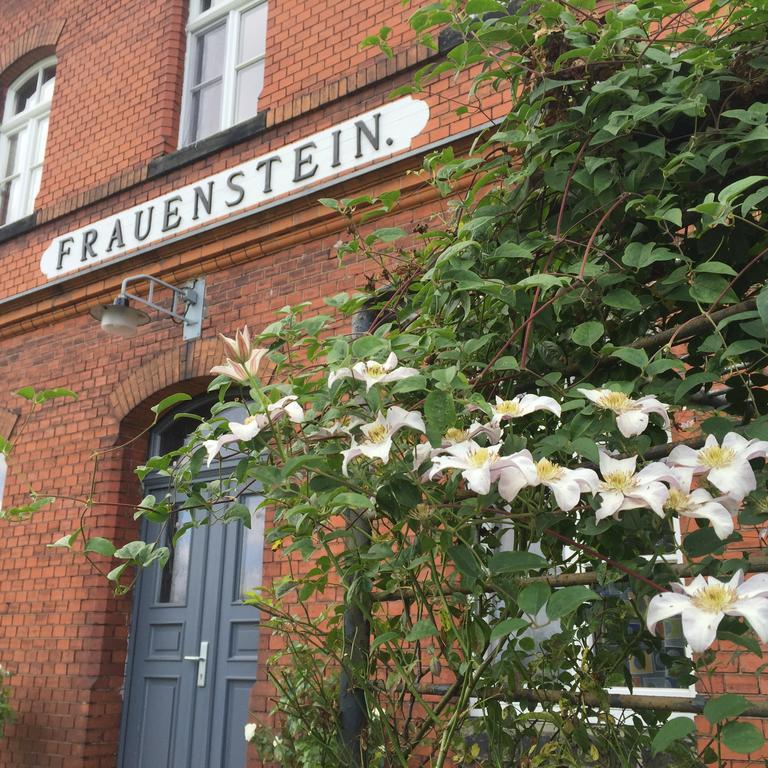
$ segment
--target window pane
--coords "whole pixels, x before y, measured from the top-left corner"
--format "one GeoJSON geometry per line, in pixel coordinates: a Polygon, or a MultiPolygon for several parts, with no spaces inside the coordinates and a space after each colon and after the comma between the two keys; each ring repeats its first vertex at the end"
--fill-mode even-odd
{"type": "Polygon", "coordinates": [[[242,63],[265,54],[266,39],[267,3],[262,4],[242,14],[241,19],[239,45],[237,62],[242,63]]]}
{"type": "Polygon", "coordinates": [[[226,50],[226,25],[221,24],[197,36],[194,86],[221,76],[223,72],[226,50]]]}
{"type": "Polygon", "coordinates": [[[235,122],[239,122],[257,114],[257,101],[263,86],[264,78],[264,61],[262,60],[241,70],[237,74],[235,122]]]}
{"type": "Polygon", "coordinates": [[[42,164],[44,157],[46,145],[49,119],[47,115],[38,121],[36,136],[36,144],[33,153],[32,165],[42,164]]]}
{"type": "MultiPolygon", "coordinates": [[[[264,539],[264,509],[257,509],[252,512],[250,529],[243,527],[242,534],[242,544],[240,568],[239,591],[238,599],[244,597],[246,593],[262,585],[262,574],[264,539]]],[[[255,505],[258,500],[254,498],[251,504],[255,505]]]]}
{"type": "Polygon", "coordinates": [[[20,215],[24,215],[30,213],[34,210],[34,203],[40,188],[42,171],[42,166],[37,166],[31,170],[29,183],[27,200],[25,201],[24,210],[20,212],[20,215]]]}
{"type": "Polygon", "coordinates": [[[218,131],[220,126],[222,89],[220,81],[197,90],[193,95],[191,122],[191,141],[196,141],[204,138],[218,131]]]}
{"type": "Polygon", "coordinates": [[[42,80],[42,87],[40,97],[41,102],[49,101],[52,99],[55,81],[55,74],[56,68],[55,65],[47,68],[43,71],[42,80]]]}
{"type": "MultiPolygon", "coordinates": [[[[192,537],[195,531],[187,531],[174,546],[172,536],[168,534],[165,545],[169,548],[170,555],[167,565],[161,571],[160,591],[158,597],[158,603],[182,603],[186,602],[189,570],[189,565],[192,537]]],[[[174,534],[183,525],[191,521],[191,514],[189,510],[184,510],[179,514],[175,510],[169,521],[169,530],[174,534]]]]}
{"type": "Polygon", "coordinates": [[[16,169],[16,161],[18,146],[18,140],[20,134],[16,133],[9,137],[6,145],[7,149],[7,156],[5,164],[4,171],[0,176],[5,177],[12,175],[16,169]]]}
{"type": "Polygon", "coordinates": [[[19,114],[34,104],[37,87],[38,73],[25,80],[16,90],[15,97],[15,104],[13,114],[19,114]]]}
{"type": "Polygon", "coordinates": [[[15,192],[18,182],[17,178],[0,184],[0,226],[8,222],[10,213],[11,197],[15,192]]]}

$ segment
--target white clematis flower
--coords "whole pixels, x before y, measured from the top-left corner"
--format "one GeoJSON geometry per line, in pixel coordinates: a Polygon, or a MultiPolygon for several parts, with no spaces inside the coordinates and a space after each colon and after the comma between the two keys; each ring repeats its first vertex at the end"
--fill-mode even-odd
{"type": "Polygon", "coordinates": [[[362,455],[374,459],[380,459],[383,463],[387,463],[392,445],[392,437],[400,429],[405,426],[425,433],[426,429],[422,416],[417,412],[409,412],[397,406],[391,406],[385,415],[380,412],[374,422],[360,426],[365,438],[360,444],[353,440],[350,448],[342,452],[343,460],[342,470],[344,475],[348,475],[348,464],[352,459],[362,455]]]}
{"type": "Polygon", "coordinates": [[[673,592],[667,592],[654,596],[649,603],[646,620],[649,629],[653,634],[658,623],[679,614],[682,618],[682,628],[684,636],[694,652],[702,652],[711,646],[715,639],[718,626],[724,616],[743,616],[764,643],[768,642],[768,574],[759,574],[744,581],[742,571],[737,571],[727,584],[712,577],[696,576],[687,587],[683,582],[671,585],[673,592]]]}
{"type": "Polygon", "coordinates": [[[207,452],[207,465],[209,466],[223,446],[234,441],[249,441],[256,437],[259,433],[284,416],[294,423],[302,423],[304,419],[304,411],[296,396],[288,395],[267,406],[267,411],[251,415],[245,418],[244,422],[228,422],[229,433],[222,435],[218,439],[205,441],[203,444],[207,452]]]}
{"type": "Polygon", "coordinates": [[[468,488],[477,494],[484,495],[489,493],[492,484],[498,480],[504,469],[513,466],[514,455],[508,456],[499,456],[499,451],[503,448],[501,444],[493,445],[486,448],[481,446],[473,440],[466,440],[447,447],[441,455],[432,458],[432,467],[427,475],[430,480],[446,469],[453,468],[462,470],[461,474],[467,483],[468,488]]]}
{"type": "Polygon", "coordinates": [[[404,367],[397,367],[398,359],[393,351],[383,364],[375,361],[358,362],[351,368],[342,368],[330,373],[328,380],[329,389],[339,378],[352,378],[366,383],[366,392],[375,384],[396,381],[417,375],[418,371],[414,368],[404,367]]]}
{"type": "Polygon", "coordinates": [[[443,437],[439,447],[433,449],[430,443],[421,443],[415,447],[413,468],[415,472],[425,462],[443,453],[449,448],[471,440],[480,435],[485,435],[491,444],[497,443],[501,438],[502,430],[496,426],[482,424],[476,421],[471,424],[467,429],[452,428],[448,429],[443,437]]]}
{"type": "Polygon", "coordinates": [[[558,507],[563,511],[568,511],[578,504],[582,493],[595,493],[600,485],[599,478],[593,470],[585,468],[569,469],[543,458],[535,463],[529,450],[523,450],[507,458],[512,460],[509,467],[504,469],[499,479],[498,488],[501,495],[506,501],[512,501],[523,487],[535,487],[542,484],[553,492],[558,507]]]}
{"type": "Polygon", "coordinates": [[[244,727],[244,733],[245,741],[249,743],[253,740],[256,734],[257,728],[256,723],[247,723],[244,727]]]}
{"type": "Polygon", "coordinates": [[[736,433],[727,433],[720,446],[713,435],[708,436],[702,449],[696,450],[686,446],[676,446],[665,461],[671,466],[691,469],[695,475],[707,473],[707,480],[721,491],[737,500],[741,500],[752,491],[756,489],[756,478],[748,460],[755,458],[768,456],[768,442],[754,439],[749,440],[736,433]]]}
{"type": "Polygon", "coordinates": [[[496,406],[491,405],[492,419],[490,423],[495,426],[499,425],[502,421],[522,417],[539,410],[547,410],[559,417],[561,416],[561,407],[553,398],[545,396],[539,396],[531,394],[525,394],[516,396],[509,400],[505,400],[496,395],[496,406]]]}
{"type": "Polygon", "coordinates": [[[651,508],[660,518],[664,516],[663,506],[669,495],[669,490],[660,480],[672,480],[672,473],[669,467],[659,462],[651,463],[636,473],[637,456],[625,459],[614,459],[601,450],[599,462],[602,479],[597,492],[601,499],[601,505],[596,512],[597,521],[613,516],[618,519],[620,511],[641,508],[651,508]]]}
{"type": "Polygon", "coordinates": [[[715,499],[705,488],[697,488],[691,492],[693,473],[692,469],[674,468],[669,495],[663,507],[683,517],[708,519],[711,523],[715,534],[721,539],[726,539],[734,530],[733,518],[729,507],[732,503],[731,499],[720,497],[715,499]]]}
{"type": "Polygon", "coordinates": [[[670,423],[667,405],[662,403],[654,396],[644,396],[636,400],[629,398],[626,394],[608,389],[598,389],[590,390],[578,388],[578,391],[600,408],[612,411],[616,416],[616,423],[622,435],[627,438],[641,434],[647,428],[649,420],[649,414],[655,413],[661,416],[666,430],[670,430],[670,423]]]}
{"type": "Polygon", "coordinates": [[[238,439],[234,434],[229,433],[220,436],[220,437],[214,440],[207,440],[203,442],[203,447],[205,448],[207,455],[207,466],[209,467],[215,457],[219,454],[221,450],[226,444],[237,441],[238,439]]]}

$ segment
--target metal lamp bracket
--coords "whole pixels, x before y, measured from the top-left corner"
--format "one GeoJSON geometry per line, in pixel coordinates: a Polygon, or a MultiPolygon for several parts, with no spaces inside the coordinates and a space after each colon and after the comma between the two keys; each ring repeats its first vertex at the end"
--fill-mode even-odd
{"type": "Polygon", "coordinates": [[[202,323],[204,312],[205,278],[197,278],[177,287],[150,275],[141,274],[124,278],[118,299],[126,299],[148,307],[162,314],[173,318],[183,324],[183,339],[188,340],[198,338],[201,334],[202,323]],[[172,300],[170,309],[157,303],[154,296],[156,287],[170,291],[172,295],[172,300]],[[148,292],[144,298],[129,291],[129,286],[142,281],[148,282],[148,292]]]}

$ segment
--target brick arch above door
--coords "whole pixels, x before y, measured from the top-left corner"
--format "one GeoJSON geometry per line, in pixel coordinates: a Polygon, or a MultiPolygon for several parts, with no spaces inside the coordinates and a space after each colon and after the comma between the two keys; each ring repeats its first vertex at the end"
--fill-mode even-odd
{"type": "Polygon", "coordinates": [[[24,33],[0,46],[0,93],[4,92],[5,88],[27,69],[41,59],[51,55],[55,54],[57,44],[67,19],[54,17],[43,23],[29,27],[24,33]]]}
{"type": "Polygon", "coordinates": [[[152,421],[151,407],[171,393],[181,391],[194,395],[204,393],[207,382],[211,380],[210,368],[223,361],[223,350],[218,338],[192,340],[148,359],[143,365],[132,368],[131,372],[121,380],[110,395],[109,402],[111,413],[118,423],[134,424],[141,429],[152,421]]]}

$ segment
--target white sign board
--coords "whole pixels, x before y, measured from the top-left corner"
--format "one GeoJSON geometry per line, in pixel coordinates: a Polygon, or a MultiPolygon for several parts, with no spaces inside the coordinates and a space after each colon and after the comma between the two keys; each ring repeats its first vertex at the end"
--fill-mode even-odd
{"type": "Polygon", "coordinates": [[[414,139],[426,126],[430,114],[427,102],[406,97],[351,119],[269,153],[177,189],[58,237],[51,242],[41,258],[41,270],[50,279],[148,246],[218,220],[223,223],[234,213],[255,208],[269,200],[373,161],[408,149],[414,139]]]}

